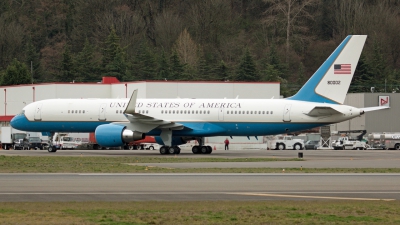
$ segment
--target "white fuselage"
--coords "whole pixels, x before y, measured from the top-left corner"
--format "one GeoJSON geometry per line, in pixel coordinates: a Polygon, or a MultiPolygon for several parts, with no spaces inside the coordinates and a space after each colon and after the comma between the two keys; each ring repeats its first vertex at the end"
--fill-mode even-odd
{"type": "MultiPolygon", "coordinates": [[[[137,99],[135,112],[144,115],[168,121],[179,123],[203,123],[234,124],[287,124],[289,128],[291,124],[313,124],[312,127],[335,123],[350,119],[360,115],[361,111],[354,107],[343,105],[333,105],[335,108],[339,108],[341,113],[321,116],[310,116],[306,114],[317,106],[333,106],[330,104],[309,102],[283,99],[137,99]]],[[[61,122],[52,125],[55,126],[62,126],[59,131],[68,132],[95,132],[86,129],[80,130],[75,129],[67,130],[65,129],[67,122],[78,122],[83,123],[87,122],[118,123],[122,123],[129,122],[123,113],[128,103],[129,99],[52,99],[40,101],[30,104],[23,109],[27,120],[30,121],[31,130],[38,131],[35,127],[35,123],[40,122],[46,122],[50,125],[53,122],[61,122]]],[[[243,133],[238,132],[232,135],[257,135],[248,130],[243,133]]],[[[52,131],[57,132],[57,127],[53,127],[52,131]]],[[[261,131],[256,131],[259,136],[261,131]]],[[[280,131],[275,133],[284,133],[280,131]]],[[[271,134],[270,131],[265,134],[271,134]]],[[[287,128],[291,131],[295,130],[287,128]]]]}

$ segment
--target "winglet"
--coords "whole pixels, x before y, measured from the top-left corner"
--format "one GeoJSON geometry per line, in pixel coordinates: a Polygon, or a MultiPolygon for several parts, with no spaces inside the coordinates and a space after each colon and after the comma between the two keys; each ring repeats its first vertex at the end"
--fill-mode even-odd
{"type": "Polygon", "coordinates": [[[138,90],[136,89],[135,89],[132,94],[128,104],[125,110],[124,109],[124,114],[134,114],[135,112],[136,103],[138,90]]]}

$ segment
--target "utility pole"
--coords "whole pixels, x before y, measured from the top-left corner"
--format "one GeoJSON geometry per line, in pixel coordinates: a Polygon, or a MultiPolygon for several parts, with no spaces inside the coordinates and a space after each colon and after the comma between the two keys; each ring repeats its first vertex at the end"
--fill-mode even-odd
{"type": "Polygon", "coordinates": [[[33,85],[33,61],[31,61],[31,82],[33,85]]]}

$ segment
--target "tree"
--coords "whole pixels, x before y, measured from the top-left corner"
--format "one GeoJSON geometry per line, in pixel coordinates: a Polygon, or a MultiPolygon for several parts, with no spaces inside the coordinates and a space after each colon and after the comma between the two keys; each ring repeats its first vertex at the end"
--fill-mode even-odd
{"type": "Polygon", "coordinates": [[[74,63],[75,64],[73,56],[71,52],[70,53],[70,48],[67,44],[64,49],[63,57],[62,59],[61,66],[61,70],[59,76],[59,81],[64,82],[71,82],[75,80],[75,72],[76,72],[74,63]]]}
{"type": "Polygon", "coordinates": [[[123,80],[126,76],[127,72],[127,68],[128,68],[127,64],[125,60],[125,56],[121,49],[120,51],[119,49],[114,57],[114,60],[106,65],[105,69],[104,70],[105,72],[101,75],[106,76],[110,76],[115,77],[119,80],[123,80]]]}
{"type": "Polygon", "coordinates": [[[137,53],[133,62],[133,69],[134,67],[133,75],[136,79],[143,80],[154,80],[157,76],[157,63],[154,55],[147,45],[145,44],[141,44],[138,49],[137,53]]]}
{"type": "Polygon", "coordinates": [[[77,74],[76,80],[79,81],[88,81],[93,82],[97,81],[101,79],[100,74],[100,64],[98,60],[96,59],[94,46],[90,44],[88,39],[86,38],[82,51],[78,53],[77,57],[76,58],[76,65],[78,73],[77,74]]]}
{"type": "Polygon", "coordinates": [[[164,51],[163,50],[161,56],[159,60],[158,67],[157,75],[156,79],[161,80],[166,80],[170,79],[171,74],[170,67],[169,63],[164,51]]]}
{"type": "Polygon", "coordinates": [[[180,61],[177,53],[175,52],[174,51],[172,55],[170,58],[171,71],[171,75],[170,78],[174,80],[186,80],[184,76],[184,66],[180,61]]]}
{"type": "Polygon", "coordinates": [[[192,39],[186,28],[181,32],[181,33],[176,41],[174,46],[175,50],[178,55],[181,62],[188,65],[192,67],[196,66],[198,62],[198,58],[197,53],[198,55],[198,49],[196,44],[192,39]]]}
{"type": "Polygon", "coordinates": [[[114,28],[112,28],[110,32],[110,33],[106,39],[105,43],[105,47],[102,50],[103,56],[102,63],[103,67],[105,67],[110,63],[114,61],[115,57],[118,53],[119,52],[121,47],[119,42],[120,38],[117,35],[114,28]]]}
{"type": "Polygon", "coordinates": [[[20,62],[16,59],[14,57],[14,59],[3,74],[1,81],[1,86],[15,85],[20,84],[28,84],[32,81],[30,73],[26,65],[26,64],[20,62]]]}
{"type": "Polygon", "coordinates": [[[365,56],[365,54],[361,54],[360,58],[355,71],[352,81],[350,85],[349,92],[355,93],[360,92],[369,92],[371,87],[375,85],[374,83],[373,85],[374,75],[372,69],[365,56]]]}
{"type": "Polygon", "coordinates": [[[259,81],[259,76],[257,72],[256,66],[252,56],[251,55],[249,50],[247,48],[242,58],[237,70],[236,76],[236,80],[241,81],[259,81]]]}
{"type": "Polygon", "coordinates": [[[313,19],[313,15],[308,12],[308,8],[318,2],[315,0],[304,0],[300,1],[296,0],[265,0],[265,2],[270,3],[271,7],[268,8],[265,13],[268,15],[265,21],[267,24],[275,26],[277,30],[281,28],[285,29],[286,38],[286,64],[289,64],[289,56],[290,42],[294,32],[303,30],[307,30],[303,23],[307,19],[313,19]]]}
{"type": "Polygon", "coordinates": [[[28,39],[26,46],[26,56],[25,63],[30,67],[32,64],[33,75],[32,73],[33,81],[34,82],[40,80],[42,73],[41,65],[40,60],[40,55],[33,44],[31,39],[28,39]]]}
{"type": "Polygon", "coordinates": [[[221,60],[219,64],[214,68],[214,73],[217,79],[221,81],[229,81],[230,77],[229,73],[229,69],[223,60],[221,60]]]}

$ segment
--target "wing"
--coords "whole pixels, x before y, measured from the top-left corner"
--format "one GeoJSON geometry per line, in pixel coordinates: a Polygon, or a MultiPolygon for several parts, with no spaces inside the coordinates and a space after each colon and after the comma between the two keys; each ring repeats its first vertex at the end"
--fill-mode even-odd
{"type": "Polygon", "coordinates": [[[185,127],[181,124],[152,117],[136,112],[135,107],[136,109],[136,102],[138,90],[136,88],[132,94],[128,104],[124,112],[125,117],[129,120],[129,123],[116,123],[119,124],[123,124],[129,129],[141,132],[146,133],[156,128],[163,129],[176,130],[180,130],[185,127]]]}

